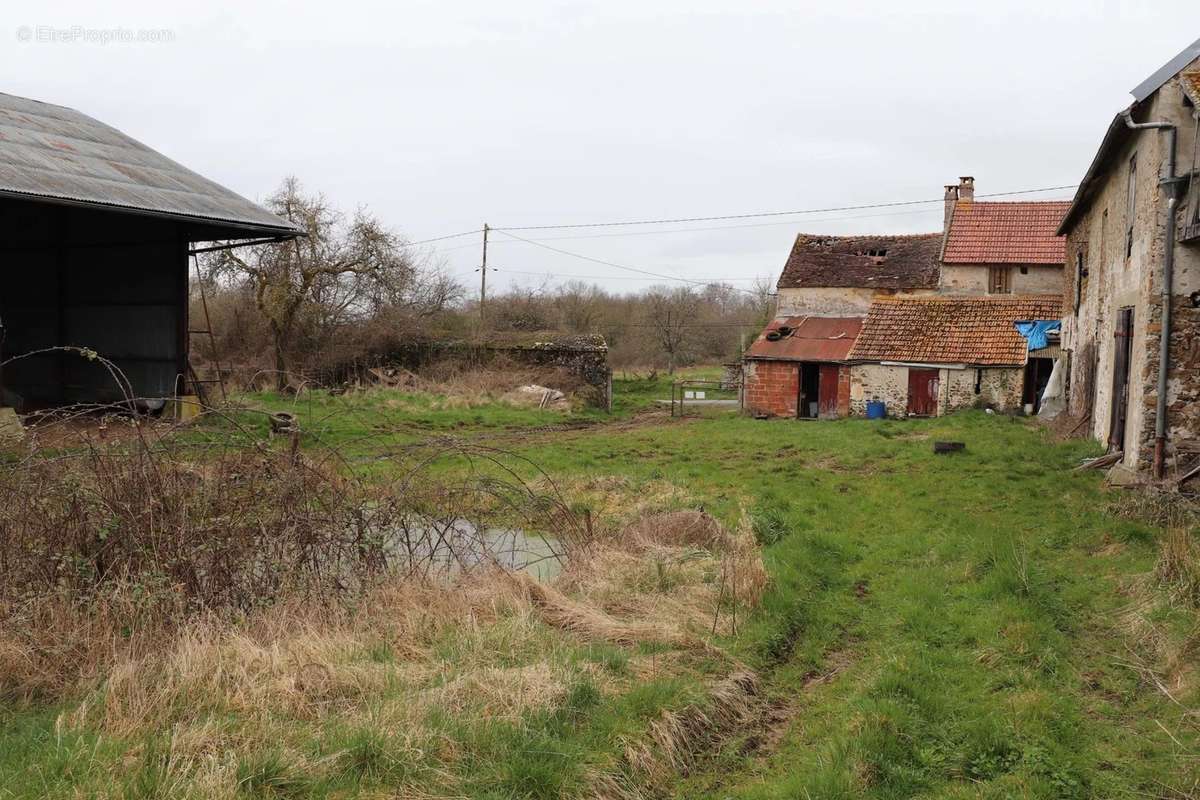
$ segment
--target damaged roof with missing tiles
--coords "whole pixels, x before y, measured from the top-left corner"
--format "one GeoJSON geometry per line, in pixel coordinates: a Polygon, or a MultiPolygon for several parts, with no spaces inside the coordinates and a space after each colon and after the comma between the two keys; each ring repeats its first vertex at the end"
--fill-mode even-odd
{"type": "Polygon", "coordinates": [[[940,233],[894,236],[827,236],[808,234],[798,235],[777,285],[778,289],[799,288],[883,288],[904,289],[937,288],[939,279],[938,257],[942,238],[940,233]]]}
{"type": "Polygon", "coordinates": [[[1195,106],[1200,106],[1200,71],[1190,71],[1183,73],[1180,77],[1180,83],[1185,93],[1195,106]]]}
{"type": "Polygon", "coordinates": [[[942,258],[944,264],[1039,264],[1062,265],[1065,260],[1065,238],[1055,233],[1070,205],[1069,201],[986,202],[960,201],[955,204],[942,258]]]}
{"type": "Polygon", "coordinates": [[[1060,295],[991,295],[987,296],[949,296],[884,298],[873,301],[858,337],[849,354],[851,360],[941,364],[963,364],[971,366],[1021,366],[1027,361],[1027,342],[1015,329],[1016,322],[1060,319],[1063,313],[1063,301],[1060,295]]]}
{"type": "Polygon", "coordinates": [[[217,232],[231,237],[263,234],[291,236],[301,232],[296,226],[218,184],[194,172],[110,126],[70,108],[0,93],[0,194],[45,202],[55,201],[98,208],[131,210],[150,216],[208,224],[217,232]]]}

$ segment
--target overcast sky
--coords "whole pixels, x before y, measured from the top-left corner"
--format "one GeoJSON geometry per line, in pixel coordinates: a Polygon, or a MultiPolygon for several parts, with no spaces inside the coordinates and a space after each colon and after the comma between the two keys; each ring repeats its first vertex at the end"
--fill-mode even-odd
{"type": "MultiPolygon", "coordinates": [[[[224,3],[106,2],[6,2],[0,44],[7,79],[2,91],[75,107],[252,199],[262,199],[289,173],[349,210],[361,203],[412,241],[478,228],[722,215],[940,198],[943,184],[974,174],[979,194],[1072,184],[1080,179],[1114,113],[1130,103],[1129,90],[1197,37],[1194,0],[1116,0],[967,3],[957,0],[861,2],[616,0],[589,2],[435,0],[224,3]],[[160,41],[96,41],[110,28],[160,41]]],[[[768,219],[623,228],[519,232],[565,250],[662,274],[749,284],[757,275],[776,279],[795,233],[902,233],[940,230],[942,209],[935,204],[891,211],[860,211],[768,219]],[[744,227],[699,231],[682,229],[733,224],[744,227]]],[[[602,276],[605,288],[633,292],[654,281],[496,235],[491,237],[489,285],[551,286],[573,276],[602,276]]],[[[438,242],[448,269],[477,289],[478,235],[438,242]]],[[[1068,198],[1062,190],[1032,197],[1068,198]]]]}

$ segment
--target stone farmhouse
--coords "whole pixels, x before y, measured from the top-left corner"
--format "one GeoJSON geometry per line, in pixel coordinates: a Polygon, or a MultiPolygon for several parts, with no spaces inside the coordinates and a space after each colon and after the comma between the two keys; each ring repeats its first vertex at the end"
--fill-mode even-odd
{"type": "Polygon", "coordinates": [[[1058,231],[1066,237],[1065,312],[1062,341],[1068,364],[1068,411],[1088,420],[1091,435],[1122,455],[1121,468],[1162,477],[1170,465],[1193,459],[1200,450],[1200,245],[1200,195],[1197,188],[1197,126],[1200,115],[1200,39],[1132,90],[1133,103],[1114,117],[1058,231]]]}
{"type": "Polygon", "coordinates": [[[1056,231],[1068,204],[1064,202],[996,202],[975,200],[972,176],[946,187],[943,231],[907,236],[827,236],[799,234],[778,282],[778,315],[747,350],[744,359],[744,408],[757,416],[832,418],[865,413],[869,401],[881,401],[892,415],[939,415],[958,408],[983,405],[1007,412],[1037,403],[1058,354],[1057,342],[1031,353],[1015,324],[1060,318],[1064,240],[1056,231]]]}

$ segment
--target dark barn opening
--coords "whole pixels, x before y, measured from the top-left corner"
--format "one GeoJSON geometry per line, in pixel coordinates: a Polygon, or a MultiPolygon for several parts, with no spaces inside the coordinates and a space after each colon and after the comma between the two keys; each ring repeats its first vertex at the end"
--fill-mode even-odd
{"type": "Polygon", "coordinates": [[[1027,361],[1024,373],[1023,404],[1027,406],[1032,405],[1035,414],[1040,411],[1042,394],[1049,382],[1055,361],[1051,358],[1031,357],[1027,361]]]}
{"type": "Polygon", "coordinates": [[[819,417],[820,371],[820,365],[815,363],[802,363],[797,366],[800,371],[799,392],[797,411],[797,416],[802,419],[815,419],[819,417]]]}
{"type": "Polygon", "coordinates": [[[0,362],[8,362],[0,375],[0,403],[25,411],[64,404],[110,403],[130,397],[165,399],[184,393],[188,366],[188,249],[196,242],[289,238],[299,234],[298,228],[111,128],[72,109],[0,93],[0,326],[0,362]],[[123,377],[118,381],[102,362],[83,353],[52,349],[83,348],[111,361],[123,377]]]}

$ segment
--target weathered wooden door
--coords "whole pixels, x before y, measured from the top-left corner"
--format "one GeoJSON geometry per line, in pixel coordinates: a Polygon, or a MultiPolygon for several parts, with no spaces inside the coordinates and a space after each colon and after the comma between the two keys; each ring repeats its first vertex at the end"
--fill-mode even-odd
{"type": "Polygon", "coordinates": [[[1111,402],[1109,445],[1110,450],[1122,450],[1124,447],[1129,396],[1129,370],[1132,352],[1133,324],[1133,308],[1123,308],[1118,311],[1116,327],[1114,334],[1114,355],[1113,386],[1111,402]]]}
{"type": "Polygon", "coordinates": [[[821,364],[819,374],[819,417],[829,419],[838,417],[838,389],[839,367],[835,364],[821,364]]]}
{"type": "Polygon", "coordinates": [[[909,368],[908,375],[908,390],[907,413],[911,415],[924,416],[936,416],[939,381],[939,373],[938,369],[909,368]]]}
{"type": "Polygon", "coordinates": [[[990,267],[988,277],[989,284],[988,291],[991,294],[1006,294],[1011,292],[1011,272],[1009,267],[990,267]]]}

